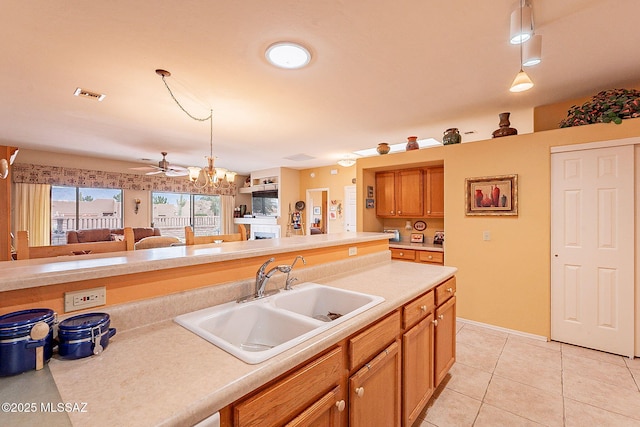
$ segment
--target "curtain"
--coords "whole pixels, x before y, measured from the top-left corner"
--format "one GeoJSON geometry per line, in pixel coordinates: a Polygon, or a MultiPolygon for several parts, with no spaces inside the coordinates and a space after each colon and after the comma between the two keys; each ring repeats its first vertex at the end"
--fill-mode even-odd
{"type": "Polygon", "coordinates": [[[235,196],[220,195],[220,207],[221,227],[220,234],[231,234],[235,233],[235,228],[233,218],[235,200],[235,196]]]}
{"type": "Polygon", "coordinates": [[[51,185],[47,184],[37,184],[15,183],[13,194],[13,232],[15,237],[17,231],[22,230],[28,231],[29,235],[29,246],[45,246],[51,244],[51,214],[50,210],[51,202],[50,198],[51,190],[51,185]]]}

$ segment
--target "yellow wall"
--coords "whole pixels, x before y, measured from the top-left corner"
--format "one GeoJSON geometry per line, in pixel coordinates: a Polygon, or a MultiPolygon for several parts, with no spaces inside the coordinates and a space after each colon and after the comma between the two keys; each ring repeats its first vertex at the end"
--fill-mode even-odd
{"type": "Polygon", "coordinates": [[[564,145],[626,138],[640,135],[640,119],[631,119],[620,124],[598,124],[446,146],[361,159],[357,163],[358,197],[358,231],[379,231],[381,224],[373,209],[365,209],[363,192],[367,185],[373,185],[374,170],[432,164],[445,162],[445,264],[457,267],[458,304],[457,315],[463,318],[543,336],[550,337],[550,147],[564,145]],[[517,217],[489,217],[465,216],[464,195],[466,178],[518,173],[519,189],[519,213],[517,217]],[[483,241],[483,231],[491,232],[491,241],[483,241]]]}
{"type": "MultiPolygon", "coordinates": [[[[351,182],[356,176],[356,166],[344,167],[336,165],[306,169],[300,171],[300,187],[299,200],[306,200],[306,191],[310,189],[327,188],[329,192],[329,198],[332,200],[340,200],[344,203],[344,186],[355,185],[351,182]],[[331,174],[331,170],[336,170],[337,174],[331,174]]],[[[344,231],[344,214],[342,218],[339,217],[335,220],[329,220],[329,233],[339,233],[344,231]]],[[[309,212],[305,212],[305,220],[311,216],[309,212]]]]}

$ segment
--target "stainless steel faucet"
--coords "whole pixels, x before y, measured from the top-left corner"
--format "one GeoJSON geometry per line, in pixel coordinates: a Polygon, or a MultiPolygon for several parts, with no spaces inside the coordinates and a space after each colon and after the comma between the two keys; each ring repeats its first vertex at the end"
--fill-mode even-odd
{"type": "Polygon", "coordinates": [[[265,289],[268,281],[271,276],[277,271],[289,274],[291,266],[285,265],[279,265],[271,269],[265,273],[266,268],[270,263],[274,261],[274,258],[270,258],[259,268],[256,274],[255,293],[254,298],[256,299],[265,297],[265,289]]]}
{"type": "Polygon", "coordinates": [[[299,280],[295,277],[290,277],[290,273],[292,270],[298,259],[301,259],[304,265],[306,265],[306,261],[304,257],[299,255],[298,255],[290,266],[287,266],[287,271],[282,271],[281,269],[282,272],[286,272],[287,275],[286,281],[285,284],[285,290],[290,290],[293,282],[297,280],[299,280]]]}

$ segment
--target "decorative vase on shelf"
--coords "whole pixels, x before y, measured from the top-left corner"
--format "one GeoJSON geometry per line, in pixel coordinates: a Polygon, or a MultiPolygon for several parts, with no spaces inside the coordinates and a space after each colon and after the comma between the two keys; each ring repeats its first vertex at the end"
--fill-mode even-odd
{"type": "Polygon", "coordinates": [[[499,123],[500,128],[493,132],[493,138],[508,136],[513,135],[517,135],[517,129],[510,127],[510,120],[509,122],[510,112],[499,113],[500,122],[499,123]]]}
{"type": "Polygon", "coordinates": [[[383,143],[379,143],[377,149],[376,149],[378,153],[382,155],[387,154],[389,153],[390,149],[390,147],[388,143],[384,142],[383,143]]]}
{"type": "Polygon", "coordinates": [[[461,136],[457,128],[449,128],[451,129],[447,129],[444,133],[443,140],[443,145],[457,144],[461,142],[461,136]]]}
{"type": "Polygon", "coordinates": [[[418,143],[417,140],[417,136],[410,136],[409,135],[408,140],[406,147],[406,151],[416,150],[420,148],[418,143]]]}

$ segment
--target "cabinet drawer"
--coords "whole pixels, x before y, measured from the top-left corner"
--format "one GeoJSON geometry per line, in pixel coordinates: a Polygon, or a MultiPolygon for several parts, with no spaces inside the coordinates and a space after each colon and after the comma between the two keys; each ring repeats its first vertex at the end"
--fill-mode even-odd
{"type": "Polygon", "coordinates": [[[408,303],[404,306],[403,317],[403,326],[405,330],[433,312],[435,306],[434,291],[429,291],[429,292],[408,303]]]}
{"type": "Polygon", "coordinates": [[[444,262],[444,253],[437,251],[418,251],[418,261],[423,262],[443,264],[444,262]]]}
{"type": "Polygon", "coordinates": [[[401,259],[414,261],[416,258],[416,252],[415,250],[411,250],[394,248],[390,248],[392,257],[394,259],[401,259]]]}
{"type": "Polygon", "coordinates": [[[355,369],[359,367],[385,348],[399,335],[400,329],[400,312],[396,310],[393,314],[362,332],[349,340],[349,357],[350,369],[355,369]]]}
{"type": "Polygon", "coordinates": [[[439,306],[455,294],[456,290],[456,278],[452,277],[443,283],[437,286],[435,296],[435,302],[436,306],[439,306]]]}
{"type": "Polygon", "coordinates": [[[340,383],[342,372],[342,348],[339,347],[318,358],[255,395],[234,406],[234,426],[269,426],[282,425],[291,419],[293,415],[298,414],[325,393],[340,383]]]}

